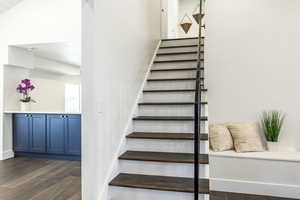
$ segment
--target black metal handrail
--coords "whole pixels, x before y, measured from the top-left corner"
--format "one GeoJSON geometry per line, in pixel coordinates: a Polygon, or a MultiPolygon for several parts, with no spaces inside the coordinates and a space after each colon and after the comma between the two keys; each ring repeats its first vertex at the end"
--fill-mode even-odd
{"type": "Polygon", "coordinates": [[[199,200],[199,163],[200,145],[201,123],[201,117],[202,109],[201,105],[202,95],[202,87],[204,87],[204,81],[202,81],[201,76],[203,74],[204,70],[204,66],[202,66],[201,58],[202,36],[202,30],[203,8],[203,0],[200,0],[200,17],[201,15],[199,26],[199,45],[198,54],[197,69],[196,82],[195,103],[194,112],[195,116],[194,131],[194,198],[195,200],[199,200]]]}

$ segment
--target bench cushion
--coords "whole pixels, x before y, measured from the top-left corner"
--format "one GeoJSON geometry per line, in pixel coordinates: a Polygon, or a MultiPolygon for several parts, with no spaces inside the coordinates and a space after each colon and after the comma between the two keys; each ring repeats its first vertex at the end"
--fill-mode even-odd
{"type": "Polygon", "coordinates": [[[232,123],[227,125],[228,128],[233,138],[235,150],[238,152],[258,152],[265,151],[265,147],[263,142],[262,137],[259,131],[259,128],[258,123],[232,123]]]}
{"type": "Polygon", "coordinates": [[[215,152],[225,151],[230,150],[234,148],[233,144],[233,140],[231,135],[228,129],[225,125],[219,124],[215,124],[217,125],[210,125],[209,128],[209,136],[211,149],[215,152]]]}

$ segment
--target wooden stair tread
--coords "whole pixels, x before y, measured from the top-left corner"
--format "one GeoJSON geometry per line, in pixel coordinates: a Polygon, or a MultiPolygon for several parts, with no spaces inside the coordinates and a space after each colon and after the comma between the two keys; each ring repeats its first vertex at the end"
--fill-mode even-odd
{"type": "MultiPolygon", "coordinates": [[[[190,153],[177,153],[161,152],[157,152],[137,151],[127,151],[118,158],[121,160],[127,160],[144,161],[161,162],[180,163],[194,163],[194,154],[190,153]]],[[[209,163],[208,154],[200,154],[199,157],[199,164],[207,164],[209,163]]]]}
{"type": "MultiPolygon", "coordinates": [[[[139,103],[139,105],[193,105],[197,103],[194,102],[142,102],[144,103],[139,103]]],[[[200,104],[204,105],[208,104],[208,102],[201,102],[200,104]]]]}
{"type": "MultiPolygon", "coordinates": [[[[198,51],[183,51],[181,52],[174,52],[162,53],[158,53],[155,55],[160,56],[175,55],[179,55],[194,54],[198,54],[198,51]]],[[[199,52],[202,53],[204,53],[204,51],[199,52]]]]}
{"type": "MultiPolygon", "coordinates": [[[[194,47],[198,47],[198,43],[197,45],[179,45],[165,46],[161,46],[160,49],[175,48],[187,48],[194,47]]],[[[205,46],[203,44],[200,46],[205,46]]]]}
{"type": "MultiPolygon", "coordinates": [[[[181,40],[185,40],[198,39],[199,37],[188,37],[186,38],[170,38],[162,39],[162,41],[172,41],[181,40]]],[[[201,37],[203,39],[205,39],[205,37],[201,37]]]]}
{"type": "MultiPolygon", "coordinates": [[[[179,59],[177,60],[164,60],[154,61],[154,63],[169,63],[184,62],[196,62],[199,60],[197,59],[179,59]]],[[[204,61],[204,59],[199,59],[202,61],[204,61]]]]}
{"type": "MultiPolygon", "coordinates": [[[[145,90],[142,92],[196,92],[196,90],[194,89],[168,89],[168,90],[166,89],[164,90],[145,90]]],[[[206,89],[201,89],[202,92],[206,92],[208,90],[206,89]]]]}
{"type": "MultiPolygon", "coordinates": [[[[151,79],[146,80],[148,81],[194,81],[197,79],[195,78],[153,78],[151,79]]],[[[204,80],[204,78],[199,78],[202,80],[204,80]]]]}
{"type": "MultiPolygon", "coordinates": [[[[193,121],[194,119],[194,117],[192,116],[137,116],[139,117],[134,117],[133,120],[163,120],[170,121],[168,120],[173,121],[173,120],[176,121],[193,121]]],[[[206,117],[201,117],[201,121],[206,121],[209,119],[206,117]]]]}
{"type": "MultiPolygon", "coordinates": [[[[155,72],[170,71],[188,71],[197,70],[197,68],[168,68],[164,69],[151,69],[151,72],[155,72]]],[[[204,70],[204,68],[199,69],[202,70],[204,70]]]]}
{"type": "MultiPolygon", "coordinates": [[[[142,139],[161,139],[178,140],[194,140],[194,134],[192,133],[168,133],[150,132],[133,132],[127,136],[127,138],[142,139]]],[[[200,134],[200,140],[208,140],[208,134],[200,134]]]]}
{"type": "MultiPolygon", "coordinates": [[[[194,191],[194,179],[192,178],[175,177],[163,176],[156,176],[136,174],[121,173],[113,179],[110,183],[111,186],[127,187],[132,188],[149,189],[154,190],[167,191],[182,192],[193,193],[194,191]]],[[[209,194],[209,180],[207,179],[199,179],[199,193],[204,194],[209,194]]]]}

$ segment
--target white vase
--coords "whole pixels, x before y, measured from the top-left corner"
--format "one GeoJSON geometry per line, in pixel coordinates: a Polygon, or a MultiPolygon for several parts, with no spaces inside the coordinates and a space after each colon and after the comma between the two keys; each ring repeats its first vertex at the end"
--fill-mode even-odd
{"type": "Polygon", "coordinates": [[[280,147],[278,142],[267,142],[268,150],[268,151],[273,152],[279,152],[280,151],[280,147]]]}
{"type": "Polygon", "coordinates": [[[26,103],[24,102],[20,102],[20,109],[22,112],[26,111],[30,111],[31,109],[31,103],[30,102],[26,103]]]}

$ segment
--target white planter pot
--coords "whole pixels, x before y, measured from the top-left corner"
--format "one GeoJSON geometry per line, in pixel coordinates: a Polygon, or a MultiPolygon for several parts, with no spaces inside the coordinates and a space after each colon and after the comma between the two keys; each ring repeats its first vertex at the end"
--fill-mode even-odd
{"type": "Polygon", "coordinates": [[[24,112],[25,111],[30,111],[31,109],[31,103],[30,102],[26,103],[24,102],[20,102],[20,110],[24,112]]]}
{"type": "Polygon", "coordinates": [[[279,152],[280,151],[280,147],[278,142],[268,142],[267,141],[268,151],[275,152],[279,152]]]}

